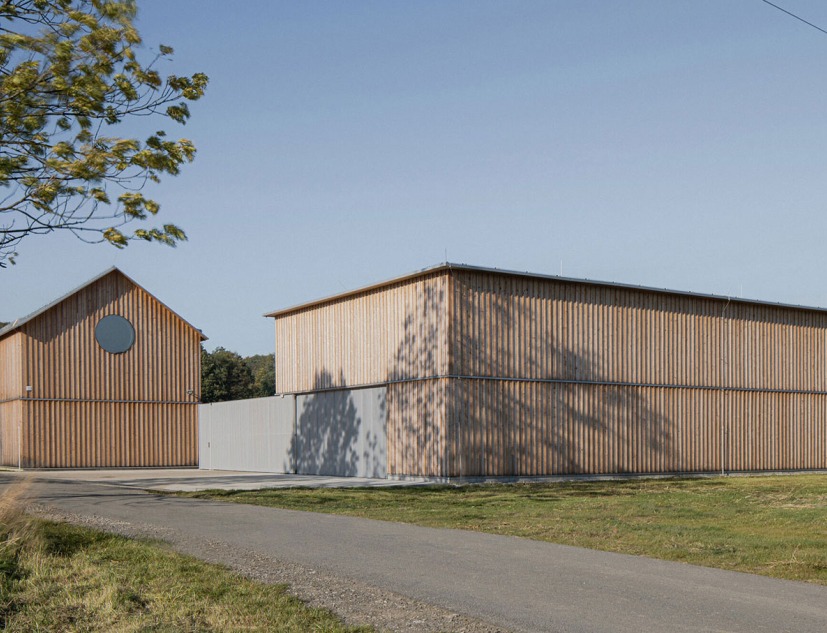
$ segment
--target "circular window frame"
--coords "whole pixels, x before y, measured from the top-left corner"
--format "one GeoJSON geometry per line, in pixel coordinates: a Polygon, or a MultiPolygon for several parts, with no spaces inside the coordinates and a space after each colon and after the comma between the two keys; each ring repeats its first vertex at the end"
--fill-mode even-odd
{"type": "Polygon", "coordinates": [[[128,352],[134,345],[136,336],[134,327],[130,321],[121,315],[111,314],[101,318],[95,326],[95,339],[100,348],[111,354],[122,354],[128,352]]]}

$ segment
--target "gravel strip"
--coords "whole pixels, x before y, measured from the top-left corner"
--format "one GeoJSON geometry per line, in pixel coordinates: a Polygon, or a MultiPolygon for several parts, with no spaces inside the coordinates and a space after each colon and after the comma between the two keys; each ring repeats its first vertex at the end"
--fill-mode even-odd
{"type": "Polygon", "coordinates": [[[93,515],[79,515],[65,512],[53,507],[33,504],[26,509],[31,513],[48,520],[67,522],[133,538],[147,538],[168,542],[175,550],[209,562],[221,564],[255,581],[268,584],[287,584],[288,592],[311,606],[329,609],[350,625],[370,625],[380,632],[467,633],[507,633],[506,629],[403,596],[396,593],[324,571],[274,559],[220,542],[206,542],[188,537],[173,530],[145,524],[113,520],[93,515]]]}

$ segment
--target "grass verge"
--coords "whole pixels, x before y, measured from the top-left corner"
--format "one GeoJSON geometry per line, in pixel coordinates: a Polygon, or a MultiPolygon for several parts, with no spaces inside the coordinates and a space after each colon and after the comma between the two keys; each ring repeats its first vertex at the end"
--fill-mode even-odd
{"type": "Polygon", "coordinates": [[[464,529],[521,537],[791,579],[827,584],[827,476],[821,475],[685,479],[638,479],[634,480],[393,488],[291,489],[181,493],[185,496],[410,523],[432,527],[464,529]]]}
{"type": "Polygon", "coordinates": [[[223,568],[172,552],[162,544],[135,540],[65,524],[38,520],[23,514],[18,498],[21,492],[7,489],[0,499],[0,631],[22,631],[146,632],[151,631],[366,631],[370,629],[347,627],[330,612],[311,608],[285,593],[285,586],[265,585],[248,580],[223,568]]]}

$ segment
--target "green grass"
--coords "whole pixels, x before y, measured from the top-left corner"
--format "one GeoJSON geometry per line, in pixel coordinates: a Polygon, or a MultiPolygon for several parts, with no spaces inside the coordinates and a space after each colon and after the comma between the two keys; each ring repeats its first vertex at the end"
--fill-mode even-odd
{"type": "Polygon", "coordinates": [[[298,631],[366,631],[370,629],[346,627],[329,611],[309,608],[300,601],[286,594],[285,587],[260,584],[241,577],[220,566],[212,565],[172,552],[161,544],[134,540],[65,524],[37,520],[23,514],[16,503],[6,493],[0,500],[0,629],[11,632],[48,631],[119,632],[298,631]]]}
{"type": "Polygon", "coordinates": [[[645,479],[605,481],[394,488],[302,489],[186,493],[187,496],[417,524],[424,526],[470,530],[521,537],[767,575],[827,585],[827,476],[821,475],[689,479],[645,479]]]}

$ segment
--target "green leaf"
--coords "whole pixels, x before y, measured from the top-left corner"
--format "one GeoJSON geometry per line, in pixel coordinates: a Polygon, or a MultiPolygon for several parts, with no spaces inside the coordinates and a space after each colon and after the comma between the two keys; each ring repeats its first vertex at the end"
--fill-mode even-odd
{"type": "MultiPolygon", "coordinates": [[[[160,213],[160,204],[141,195],[142,184],[178,174],[183,164],[193,161],[196,148],[189,139],[169,140],[163,128],[144,141],[118,134],[120,124],[147,116],[184,125],[191,115],[188,103],[203,96],[209,80],[204,74],[162,76],[152,65],[154,58],[145,63],[139,58],[141,37],[134,24],[137,9],[134,0],[0,0],[0,68],[0,181],[6,201],[20,200],[2,213],[3,227],[37,226],[37,231],[0,232],[0,269],[9,263],[20,242],[35,234],[64,230],[91,235],[122,249],[134,238],[171,245],[186,239],[184,231],[172,224],[126,231],[121,227],[131,222],[141,222],[160,213]]],[[[159,45],[160,56],[173,55],[172,46],[159,45]]]]}

